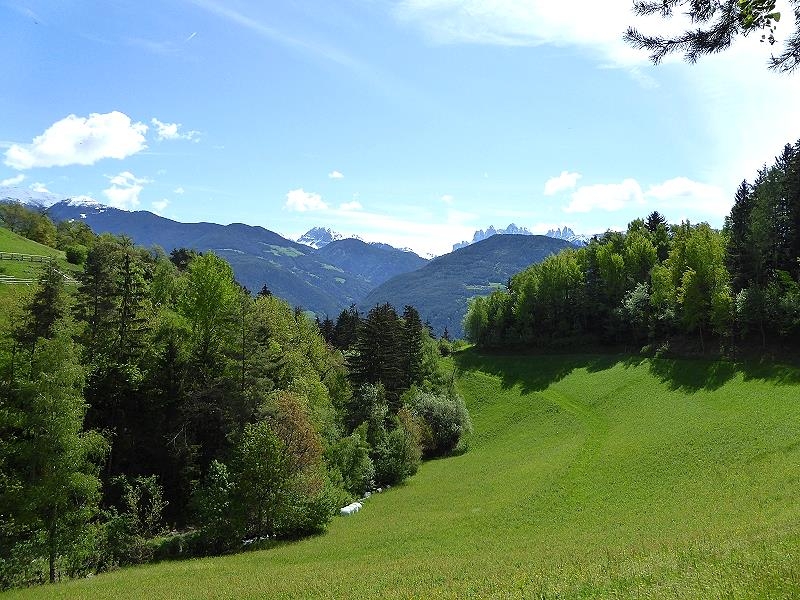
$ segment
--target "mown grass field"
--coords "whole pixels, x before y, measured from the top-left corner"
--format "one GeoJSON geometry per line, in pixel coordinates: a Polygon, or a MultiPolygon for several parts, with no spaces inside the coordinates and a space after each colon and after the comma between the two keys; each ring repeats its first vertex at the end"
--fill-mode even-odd
{"type": "Polygon", "coordinates": [[[458,384],[467,401],[475,426],[467,454],[427,463],[408,484],[373,497],[356,516],[335,519],[326,535],[266,550],[226,557],[145,566],[64,584],[8,593],[9,598],[468,598],[800,598],[800,371],[786,367],[739,367],[723,362],[651,360],[621,357],[575,356],[486,357],[469,350],[455,357],[460,369],[458,384]]]}
{"type": "MultiPolygon", "coordinates": [[[[52,257],[56,259],[59,270],[74,277],[82,268],[67,262],[63,252],[27,239],[5,228],[0,227],[0,252],[17,253],[52,257]]],[[[0,330],[9,325],[9,321],[18,311],[33,290],[33,285],[5,284],[0,282],[0,330]]],[[[9,276],[22,279],[38,279],[46,263],[9,260],[0,260],[0,275],[9,276]]]]}

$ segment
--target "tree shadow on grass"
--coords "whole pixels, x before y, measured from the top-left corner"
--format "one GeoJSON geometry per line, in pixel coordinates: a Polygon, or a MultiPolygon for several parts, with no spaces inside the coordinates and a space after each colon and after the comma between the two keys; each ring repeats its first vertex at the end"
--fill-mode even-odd
{"type": "Polygon", "coordinates": [[[767,360],[736,362],[724,359],[684,358],[649,358],[627,354],[566,354],[519,352],[495,353],[470,349],[455,354],[454,359],[461,372],[480,371],[500,378],[504,389],[520,386],[524,393],[542,391],[552,384],[561,380],[577,369],[584,369],[590,372],[599,372],[616,366],[635,367],[646,363],[651,373],[670,389],[688,392],[717,390],[740,374],[744,380],[764,381],[782,385],[800,385],[800,368],[767,360]]]}
{"type": "Polygon", "coordinates": [[[651,372],[672,389],[692,392],[701,390],[712,391],[718,389],[739,375],[746,381],[761,381],[781,385],[800,385],[800,370],[795,366],[774,362],[769,359],[736,362],[724,359],[695,359],[651,359],[650,364],[651,372]]]}
{"type": "Polygon", "coordinates": [[[627,366],[636,366],[647,360],[636,356],[613,354],[551,354],[523,352],[511,353],[492,353],[470,349],[455,354],[454,358],[457,366],[463,372],[480,371],[500,378],[503,390],[519,386],[524,393],[543,391],[552,384],[561,380],[577,369],[584,369],[590,372],[599,372],[620,364],[627,366]]]}

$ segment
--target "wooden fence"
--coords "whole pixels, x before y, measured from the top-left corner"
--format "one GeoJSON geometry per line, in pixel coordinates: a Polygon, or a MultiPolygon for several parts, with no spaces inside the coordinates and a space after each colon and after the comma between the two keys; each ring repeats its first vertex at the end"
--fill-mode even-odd
{"type": "Polygon", "coordinates": [[[33,262],[44,263],[55,259],[53,257],[38,255],[34,255],[19,253],[0,252],[0,260],[7,260],[27,262],[33,262]]]}

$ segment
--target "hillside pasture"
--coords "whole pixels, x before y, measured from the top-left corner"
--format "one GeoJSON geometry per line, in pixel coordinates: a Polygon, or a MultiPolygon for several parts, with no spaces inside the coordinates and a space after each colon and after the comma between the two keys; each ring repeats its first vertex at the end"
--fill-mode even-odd
{"type": "Polygon", "coordinates": [[[800,596],[800,373],[792,367],[604,356],[487,356],[469,351],[455,355],[459,388],[466,399],[476,429],[464,454],[426,463],[407,484],[369,498],[358,515],[335,518],[326,535],[229,557],[166,563],[115,572],[84,580],[8,593],[9,598],[486,598],[788,598],[800,596]]]}

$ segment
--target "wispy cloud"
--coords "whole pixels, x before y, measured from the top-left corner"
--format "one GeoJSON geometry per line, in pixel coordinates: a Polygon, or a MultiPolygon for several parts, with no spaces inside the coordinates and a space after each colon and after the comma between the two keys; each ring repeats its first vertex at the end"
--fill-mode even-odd
{"type": "Polygon", "coordinates": [[[354,200],[349,202],[343,203],[339,205],[339,210],[346,211],[354,211],[363,209],[363,207],[359,201],[354,200]]]}
{"type": "Polygon", "coordinates": [[[17,175],[0,181],[0,186],[14,186],[20,184],[25,178],[25,174],[19,174],[17,175]]]}
{"type": "Polygon", "coordinates": [[[287,192],[286,201],[284,206],[287,210],[299,212],[321,211],[327,209],[328,205],[323,201],[321,195],[316,193],[306,191],[301,188],[287,192]]]}
{"type": "Polygon", "coordinates": [[[161,216],[165,210],[170,203],[168,199],[164,199],[152,202],[153,212],[161,216]]]}
{"type": "Polygon", "coordinates": [[[305,52],[317,58],[330,61],[357,72],[364,73],[365,65],[346,53],[335,47],[319,42],[289,35],[264,23],[260,20],[223,4],[212,0],[186,0],[190,3],[204,10],[239,26],[245,28],[262,37],[278,44],[305,52]]]}
{"type": "Polygon", "coordinates": [[[102,192],[109,201],[109,205],[118,208],[126,210],[134,210],[140,203],[139,196],[143,189],[144,185],[151,182],[150,179],[137,177],[127,170],[117,175],[107,177],[112,185],[102,192]]]}
{"type": "MultiPolygon", "coordinates": [[[[270,42],[304,54],[316,60],[334,64],[348,71],[357,77],[365,81],[378,91],[393,99],[421,103],[427,100],[422,94],[410,88],[390,73],[382,72],[366,62],[331,44],[306,36],[288,34],[270,25],[256,16],[237,10],[217,0],[184,0],[185,2],[249,31],[270,42]]],[[[259,3],[252,6],[269,7],[270,3],[259,3]]]]}
{"type": "Polygon", "coordinates": [[[334,170],[327,175],[331,179],[343,179],[344,175],[340,172],[338,170],[334,170]]]}
{"type": "Polygon", "coordinates": [[[581,178],[581,174],[577,172],[573,173],[566,171],[562,171],[560,175],[549,179],[545,182],[544,189],[544,194],[550,196],[566,190],[572,189],[577,185],[577,181],[581,178]]]}
{"type": "Polygon", "coordinates": [[[165,123],[156,118],[152,118],[151,122],[155,129],[158,141],[169,140],[187,140],[197,142],[200,132],[193,130],[181,132],[180,129],[183,126],[179,123],[165,123]]]}

